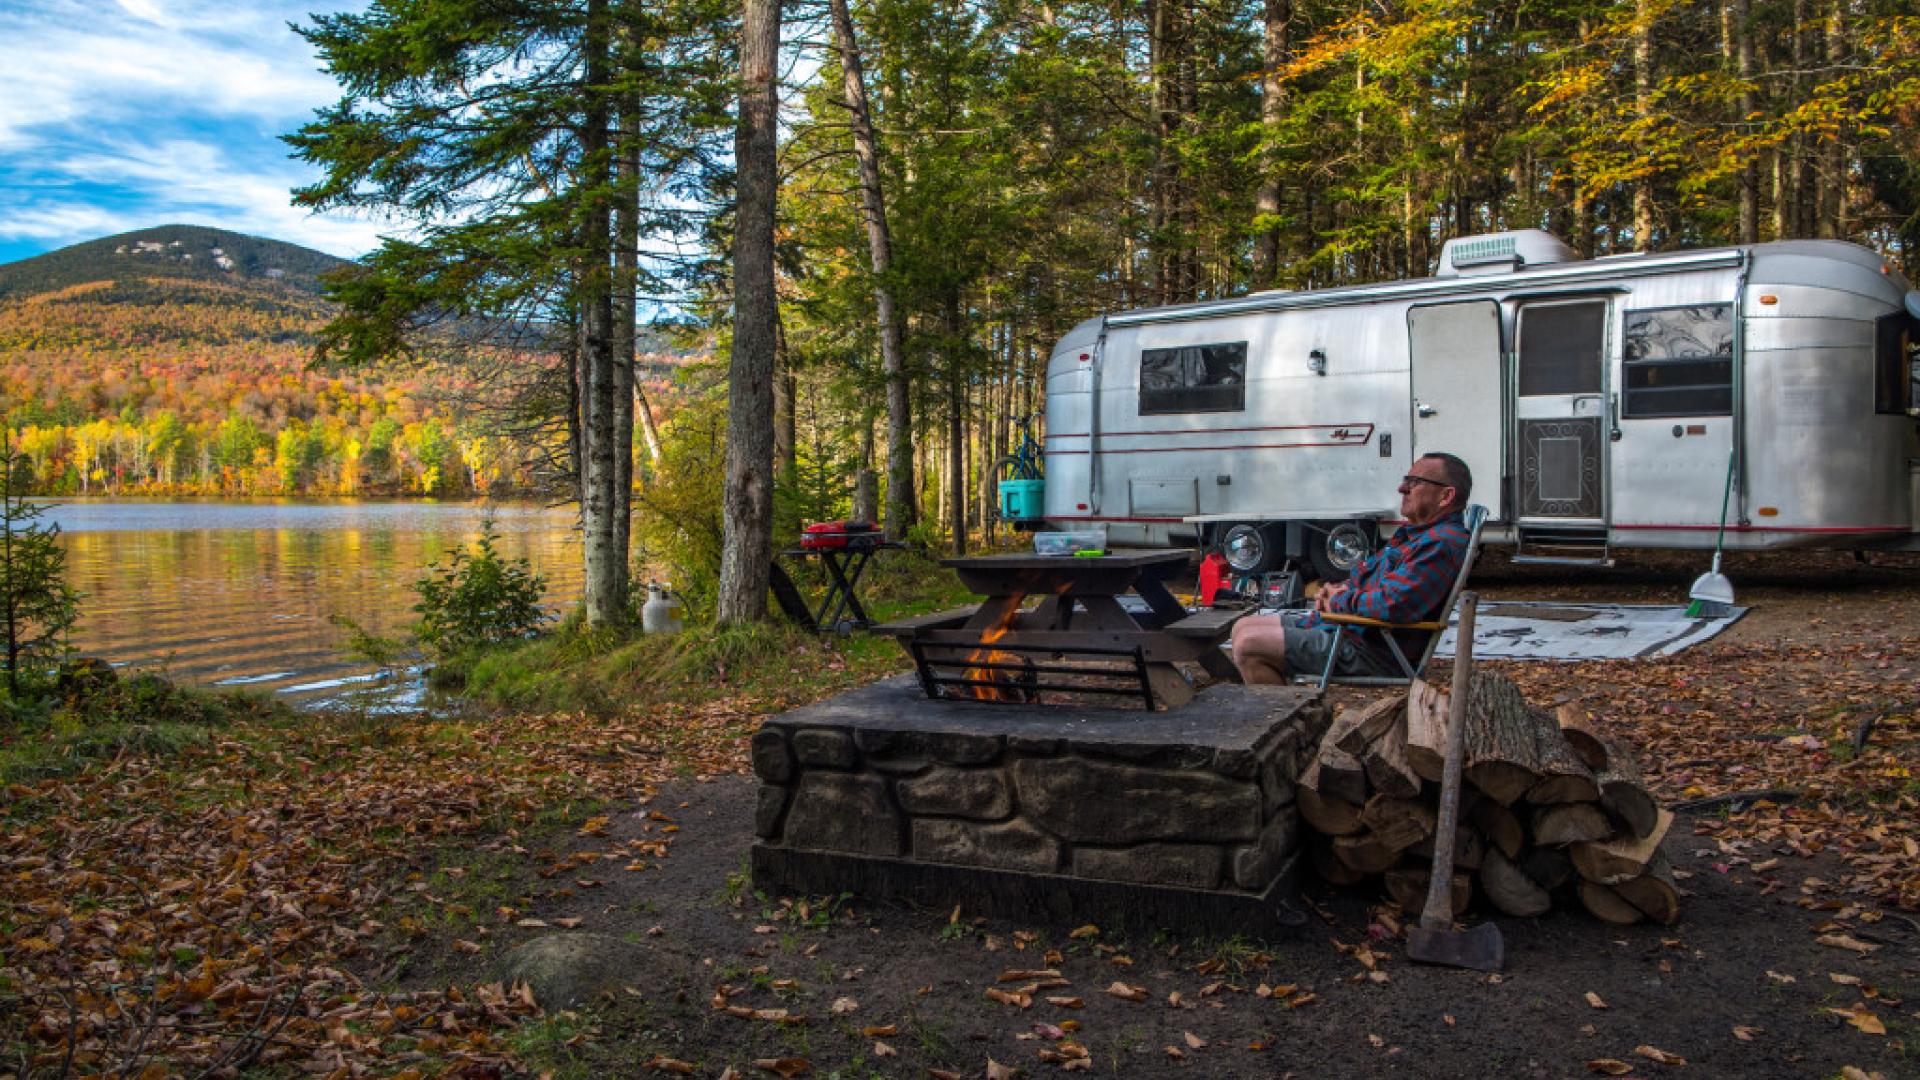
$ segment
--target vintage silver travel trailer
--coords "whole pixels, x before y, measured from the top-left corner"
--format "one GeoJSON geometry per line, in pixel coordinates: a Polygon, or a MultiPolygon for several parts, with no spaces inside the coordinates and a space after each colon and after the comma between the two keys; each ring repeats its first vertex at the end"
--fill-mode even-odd
{"type": "Polygon", "coordinates": [[[1476,476],[1472,499],[1492,509],[1486,540],[1515,546],[1516,558],[1604,564],[1614,547],[1712,548],[1728,483],[1727,547],[1741,551],[1798,546],[1920,549],[1920,427],[1913,350],[1920,337],[1920,297],[1881,256],[1843,241],[1803,241],[1580,261],[1551,234],[1530,230],[1449,240],[1435,278],[1307,292],[1261,292],[1243,298],[1109,315],[1079,324],[1053,350],[1047,378],[1044,517],[1051,529],[1107,524],[1110,545],[1217,545],[1239,571],[1257,572],[1294,556],[1326,576],[1350,566],[1395,525],[1397,483],[1415,457],[1438,449],[1464,458],[1476,476]]]}

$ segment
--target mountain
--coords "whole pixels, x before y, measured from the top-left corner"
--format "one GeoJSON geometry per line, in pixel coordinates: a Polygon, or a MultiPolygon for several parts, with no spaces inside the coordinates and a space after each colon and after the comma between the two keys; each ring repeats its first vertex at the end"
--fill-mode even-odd
{"type": "Polygon", "coordinates": [[[311,296],[319,295],[318,275],[345,264],[345,260],[294,244],[202,226],[164,225],[84,242],[23,260],[0,265],[0,301],[104,281],[155,280],[217,283],[277,291],[282,287],[311,296]]]}

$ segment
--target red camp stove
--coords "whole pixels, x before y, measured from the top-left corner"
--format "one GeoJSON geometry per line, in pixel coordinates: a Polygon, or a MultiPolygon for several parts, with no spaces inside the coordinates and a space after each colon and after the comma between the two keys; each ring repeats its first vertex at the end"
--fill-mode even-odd
{"type": "Polygon", "coordinates": [[[827,550],[859,551],[877,548],[884,540],[884,533],[872,522],[848,520],[810,524],[803,528],[799,543],[800,548],[812,551],[827,550]]]}

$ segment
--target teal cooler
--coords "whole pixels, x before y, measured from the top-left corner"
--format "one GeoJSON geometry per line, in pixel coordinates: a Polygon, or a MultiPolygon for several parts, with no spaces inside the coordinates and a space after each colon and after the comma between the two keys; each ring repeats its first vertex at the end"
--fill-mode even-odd
{"type": "Polygon", "coordinates": [[[1044,479],[1015,479],[1000,481],[998,486],[1000,506],[999,515],[1004,521],[1030,521],[1042,519],[1044,512],[1044,479]]]}

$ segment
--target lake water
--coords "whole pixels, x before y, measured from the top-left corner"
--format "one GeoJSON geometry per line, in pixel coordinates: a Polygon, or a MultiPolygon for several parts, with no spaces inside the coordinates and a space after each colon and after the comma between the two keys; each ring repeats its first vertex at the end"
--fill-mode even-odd
{"type": "MultiPolygon", "coordinates": [[[[81,655],[100,656],[117,665],[155,668],[179,681],[209,686],[243,686],[304,706],[330,703],[373,682],[370,665],[344,652],[345,631],[328,622],[333,615],[347,616],[376,633],[396,633],[411,623],[416,596],[409,587],[428,567],[479,536],[484,517],[492,514],[503,556],[525,557],[548,584],[547,603],[556,612],[577,600],[581,586],[580,546],[571,510],[519,505],[417,502],[296,501],[94,500],[50,503],[44,520],[59,524],[68,558],[68,582],[81,592],[81,619],[71,638],[81,655]]],[[[418,694],[418,671],[383,695],[403,702],[418,694]]]]}

